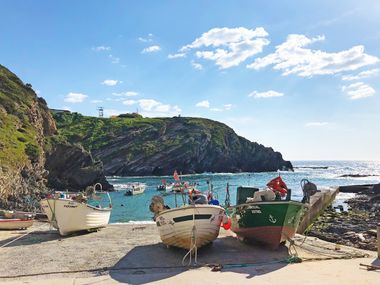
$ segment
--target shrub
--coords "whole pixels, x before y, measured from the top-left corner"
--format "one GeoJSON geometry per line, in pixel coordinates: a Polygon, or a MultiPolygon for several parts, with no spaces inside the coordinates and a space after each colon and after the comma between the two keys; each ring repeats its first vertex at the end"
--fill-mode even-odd
{"type": "Polygon", "coordinates": [[[28,143],[25,148],[25,152],[28,156],[29,158],[33,163],[38,161],[40,153],[39,147],[33,144],[29,143],[28,143]]]}

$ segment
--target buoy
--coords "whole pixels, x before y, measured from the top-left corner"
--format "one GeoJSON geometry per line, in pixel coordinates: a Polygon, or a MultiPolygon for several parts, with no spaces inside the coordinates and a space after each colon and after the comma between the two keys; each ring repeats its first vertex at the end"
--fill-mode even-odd
{"type": "Polygon", "coordinates": [[[224,215],[223,220],[221,224],[221,228],[222,226],[225,230],[229,230],[231,227],[232,222],[230,217],[226,216],[225,217],[224,215]]]}
{"type": "Polygon", "coordinates": [[[228,219],[227,223],[223,224],[223,228],[226,230],[229,230],[231,227],[232,222],[230,217],[228,217],[228,219]]]}

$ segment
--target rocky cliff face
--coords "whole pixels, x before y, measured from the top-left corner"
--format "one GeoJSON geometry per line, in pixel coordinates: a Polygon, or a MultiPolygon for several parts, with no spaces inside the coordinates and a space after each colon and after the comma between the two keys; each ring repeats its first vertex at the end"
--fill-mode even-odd
{"type": "Polygon", "coordinates": [[[113,186],[109,184],[104,175],[102,162],[100,161],[95,162],[91,154],[80,145],[73,145],[66,143],[55,143],[51,150],[48,153],[45,166],[49,173],[47,177],[48,179],[48,186],[53,189],[60,190],[70,189],[70,191],[80,191],[84,189],[89,185],[93,185],[96,183],[101,183],[104,190],[112,190],[113,186]]]}
{"type": "Polygon", "coordinates": [[[29,84],[25,84],[7,69],[0,65],[0,180],[0,208],[25,208],[25,204],[28,210],[34,210],[38,205],[38,198],[41,193],[46,192],[46,179],[47,173],[44,168],[45,160],[44,142],[45,136],[52,136],[56,131],[55,122],[48,110],[45,101],[37,96],[29,84]]]}
{"type": "MultiPolygon", "coordinates": [[[[64,141],[55,138],[57,131],[54,119],[48,109],[45,100],[37,97],[30,84],[25,84],[14,74],[0,64],[0,208],[32,210],[39,208],[39,199],[48,191],[47,186],[48,180],[54,185],[53,181],[60,181],[60,188],[76,189],[85,184],[89,185],[106,180],[102,172],[101,164],[95,164],[90,155],[82,150],[78,151],[78,147],[66,144],[67,153],[76,153],[75,160],[71,159],[70,164],[66,165],[66,169],[76,170],[67,176],[67,180],[60,180],[58,174],[62,175],[68,172],[56,172],[57,165],[67,158],[65,153],[61,153],[59,157],[55,152],[61,149],[59,145],[64,141]],[[57,157],[57,164],[52,163],[52,157],[57,157]],[[76,175],[82,175],[74,184],[76,175]]],[[[106,188],[110,185],[105,183],[106,188]]]]}
{"type": "Polygon", "coordinates": [[[280,153],[236,135],[232,129],[221,123],[207,119],[178,117],[172,118],[112,118],[108,119],[88,117],[75,113],[73,114],[57,114],[55,117],[60,134],[72,142],[81,142],[95,157],[103,162],[106,175],[118,175],[122,176],[137,175],[171,175],[175,169],[183,173],[222,172],[252,172],[275,171],[279,169],[292,170],[292,164],[288,161],[284,161],[280,153]]]}

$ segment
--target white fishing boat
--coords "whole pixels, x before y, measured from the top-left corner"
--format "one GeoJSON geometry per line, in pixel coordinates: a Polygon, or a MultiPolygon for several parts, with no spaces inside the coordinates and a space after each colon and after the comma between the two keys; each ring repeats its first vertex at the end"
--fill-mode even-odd
{"type": "Polygon", "coordinates": [[[5,211],[1,211],[0,214],[0,230],[10,230],[21,229],[25,229],[33,225],[33,214],[21,212],[5,211]]]}
{"type": "Polygon", "coordinates": [[[146,185],[147,184],[136,182],[134,183],[130,183],[127,188],[125,195],[127,196],[131,196],[140,194],[144,193],[146,185]]]}
{"type": "Polygon", "coordinates": [[[95,198],[99,195],[107,194],[106,195],[109,201],[109,205],[107,207],[103,207],[99,204],[95,206],[88,204],[88,198],[85,194],[79,193],[57,192],[40,202],[43,210],[53,227],[57,229],[62,236],[64,236],[74,232],[86,230],[92,230],[104,227],[108,224],[112,208],[111,200],[109,194],[106,192],[96,192],[92,194],[95,198]]]}
{"type": "Polygon", "coordinates": [[[225,211],[221,206],[207,204],[207,197],[203,195],[204,197],[200,199],[202,204],[195,203],[171,209],[164,205],[163,197],[157,196],[153,197],[150,210],[155,213],[155,220],[162,242],[168,246],[173,246],[190,250],[201,247],[215,240],[219,234],[221,224],[225,215],[225,211]]]}

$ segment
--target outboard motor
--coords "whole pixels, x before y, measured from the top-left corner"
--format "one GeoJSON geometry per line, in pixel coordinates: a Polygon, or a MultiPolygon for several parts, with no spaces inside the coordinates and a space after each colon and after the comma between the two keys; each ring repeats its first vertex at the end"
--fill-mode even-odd
{"type": "Polygon", "coordinates": [[[302,179],[301,182],[301,186],[303,193],[304,197],[303,195],[302,203],[310,203],[310,197],[314,195],[314,194],[318,192],[317,187],[314,183],[311,182],[307,179],[302,179]]]}

